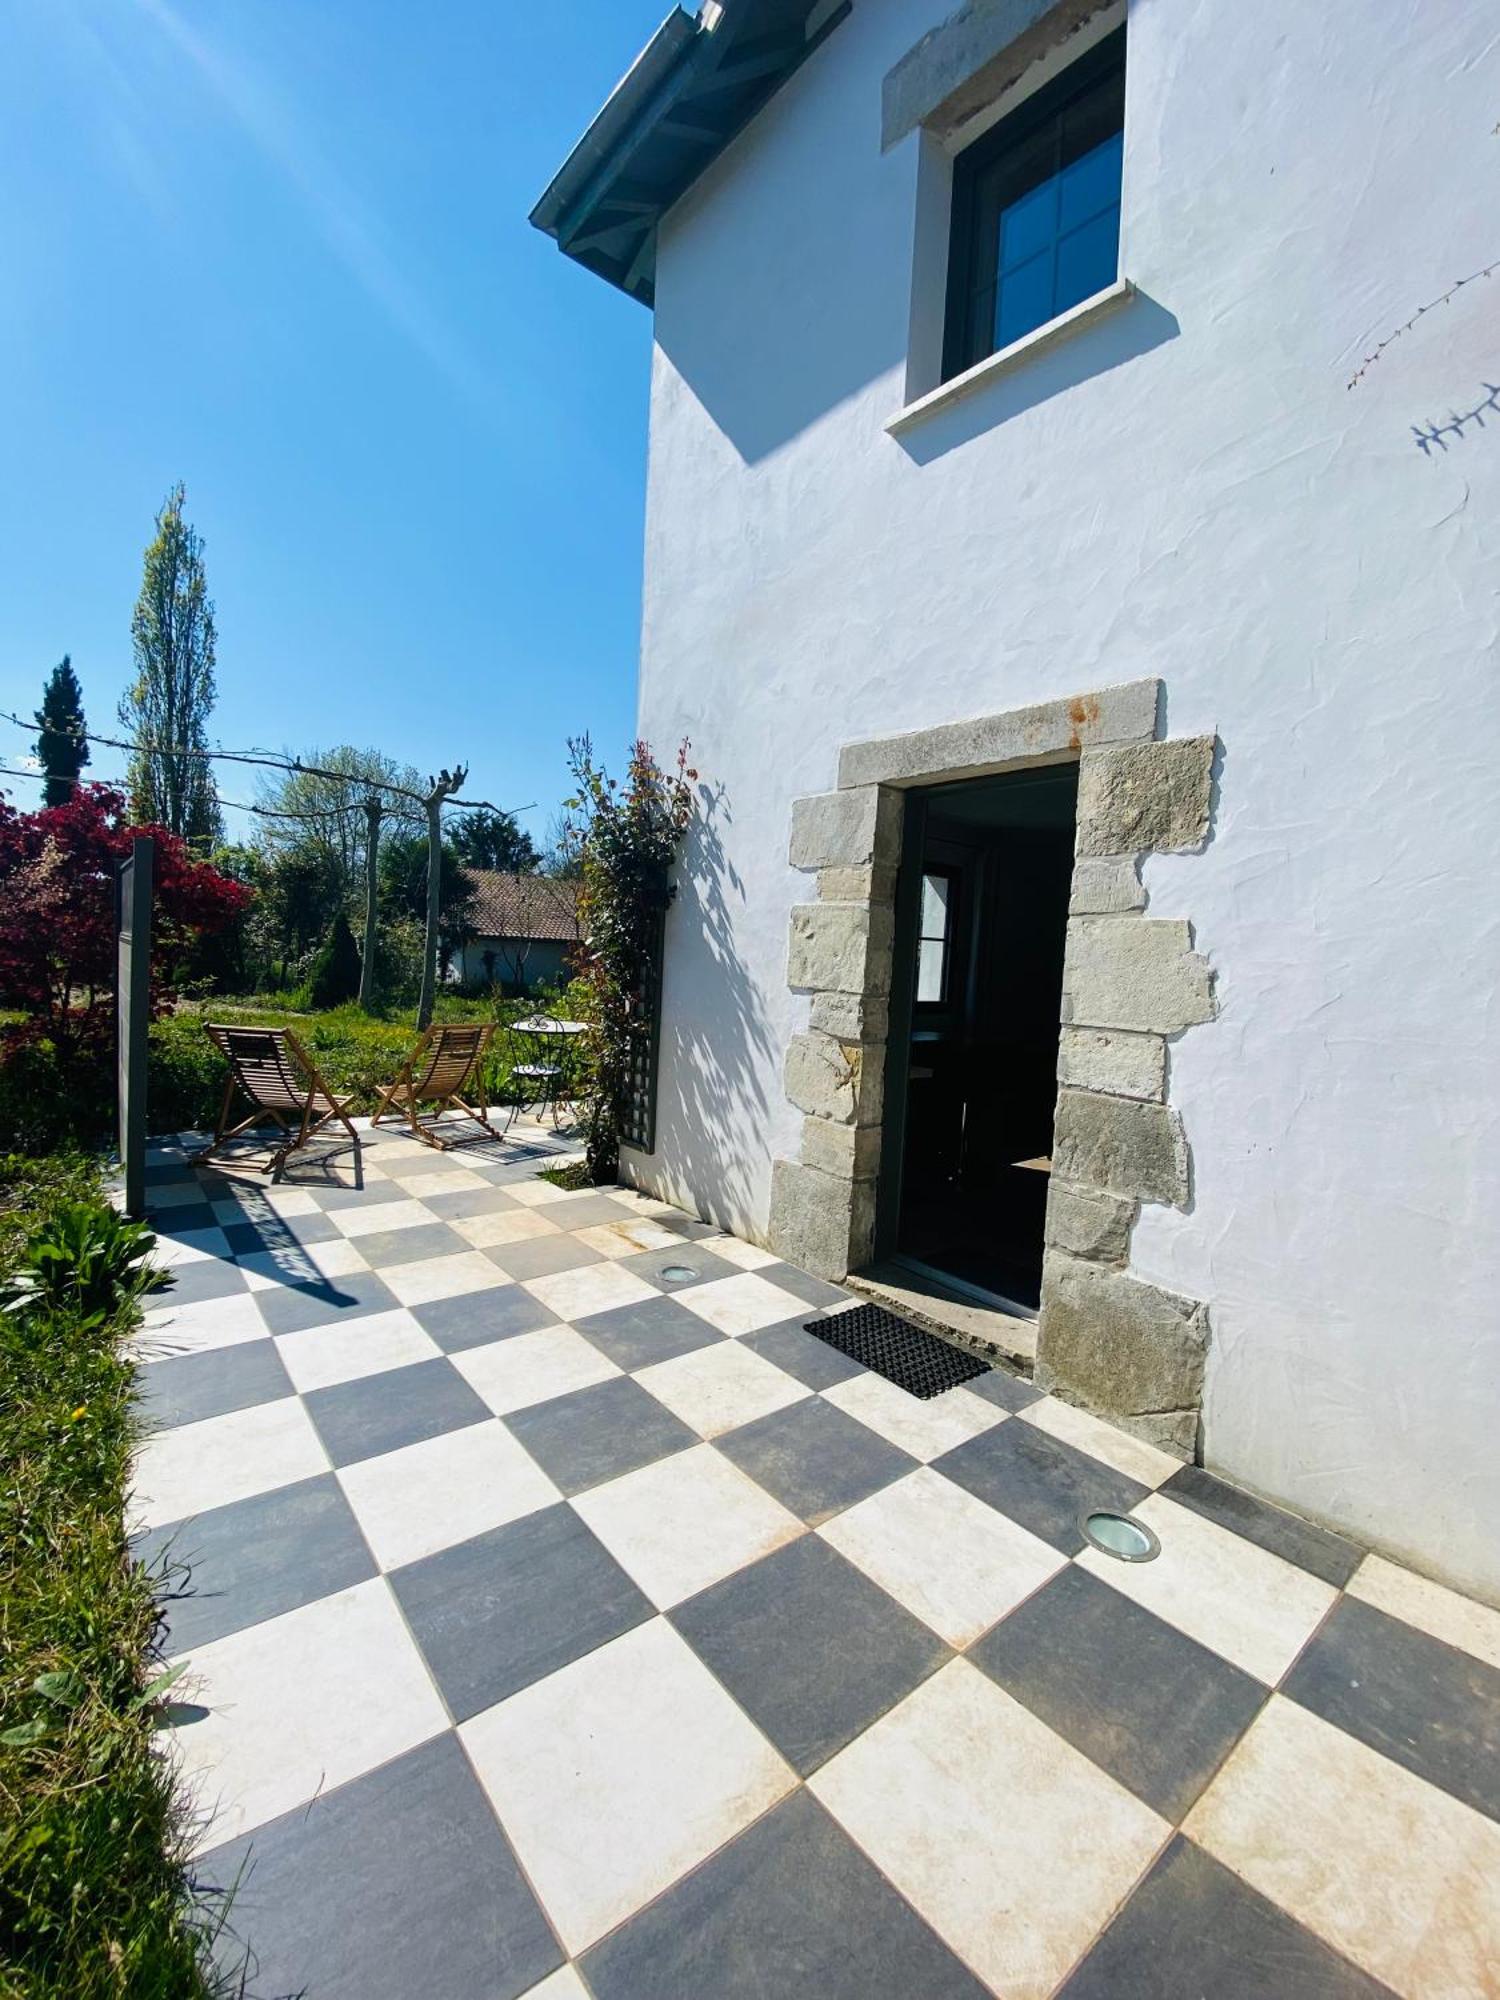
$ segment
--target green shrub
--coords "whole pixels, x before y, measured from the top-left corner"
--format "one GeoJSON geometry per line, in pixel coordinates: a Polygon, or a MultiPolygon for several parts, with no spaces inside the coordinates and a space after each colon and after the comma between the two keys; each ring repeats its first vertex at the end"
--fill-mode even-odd
{"type": "Polygon", "coordinates": [[[156,1239],[146,1224],[128,1219],[107,1203],[93,1199],[66,1202],[42,1216],[25,1242],[13,1275],[0,1290],[0,1302],[12,1315],[43,1309],[69,1314],[88,1325],[111,1316],[138,1298],[160,1275],[149,1261],[156,1239]]]}
{"type": "Polygon", "coordinates": [[[360,952],[345,914],[340,910],[335,917],[331,931],[314,964],[309,984],[312,1007],[319,1009],[336,1008],[358,996],[361,976],[360,952]]]}

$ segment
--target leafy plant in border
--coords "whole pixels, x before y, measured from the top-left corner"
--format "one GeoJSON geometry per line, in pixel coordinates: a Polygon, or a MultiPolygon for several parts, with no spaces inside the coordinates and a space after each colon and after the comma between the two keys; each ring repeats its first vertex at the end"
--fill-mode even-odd
{"type": "Polygon", "coordinates": [[[40,1221],[27,1240],[14,1275],[6,1281],[2,1302],[13,1312],[37,1304],[78,1317],[88,1325],[115,1314],[123,1305],[131,1304],[160,1277],[149,1259],[157,1238],[148,1227],[97,1201],[68,1202],[40,1221]]]}
{"type": "Polygon", "coordinates": [[[673,773],[664,773],[643,739],[633,745],[623,788],[596,763],[589,736],[569,740],[570,763],[578,795],[567,802],[566,850],[580,864],[580,974],[593,995],[595,1018],[589,1041],[589,1066],[583,1119],[589,1176],[597,1184],[615,1179],[632,1077],[647,1051],[653,1027],[645,1002],[656,917],[676,893],[668,875],[692,820],[697,772],[686,764],[690,743],[682,741],[673,773]]]}

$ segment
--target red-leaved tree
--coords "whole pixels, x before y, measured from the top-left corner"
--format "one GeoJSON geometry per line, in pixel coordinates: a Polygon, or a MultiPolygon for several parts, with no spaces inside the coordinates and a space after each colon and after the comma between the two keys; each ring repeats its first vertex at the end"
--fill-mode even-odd
{"type": "Polygon", "coordinates": [[[131,827],[123,793],[103,785],[79,786],[67,804],[25,813],[0,800],[0,1004],[23,1008],[31,1015],[30,1033],[45,1033],[62,1051],[110,1032],[115,968],[114,879],[116,864],[129,853],[134,832],[149,832],[156,837],[156,889],[152,936],[152,1003],[158,1013],[172,1004],[175,973],[194,937],[226,928],[246,907],[252,892],[193,856],[183,840],[161,827],[131,827]]]}

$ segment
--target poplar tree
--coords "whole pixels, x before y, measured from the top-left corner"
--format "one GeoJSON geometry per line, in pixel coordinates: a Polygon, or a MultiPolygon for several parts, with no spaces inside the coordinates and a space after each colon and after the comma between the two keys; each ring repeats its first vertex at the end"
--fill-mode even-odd
{"type": "Polygon", "coordinates": [[[119,706],[119,716],[137,746],[127,774],[134,819],[161,825],[199,846],[213,845],[222,830],[217,794],[208,758],[206,724],[215,700],[215,611],[208,596],[201,539],[183,516],[185,490],[180,481],[169,493],[155,521],[155,537],[145,550],[143,581],[131,624],[135,678],[119,706]]]}
{"type": "Polygon", "coordinates": [[[81,769],[91,761],[85,734],[86,724],[81,698],[81,687],[66,654],[45,683],[42,705],[34,716],[40,732],[34,748],[45,777],[44,805],[48,808],[66,805],[73,796],[81,769]]]}

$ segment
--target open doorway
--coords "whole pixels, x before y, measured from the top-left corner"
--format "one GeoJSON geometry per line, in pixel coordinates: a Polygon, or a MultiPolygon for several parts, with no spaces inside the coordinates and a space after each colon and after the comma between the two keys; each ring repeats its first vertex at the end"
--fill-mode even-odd
{"type": "Polygon", "coordinates": [[[1074,846],[1078,768],[1070,763],[908,793],[896,915],[896,942],[878,1250],[987,1303],[1034,1315],[1039,1303],[1056,1094],[1063,966],[1074,846]]]}

